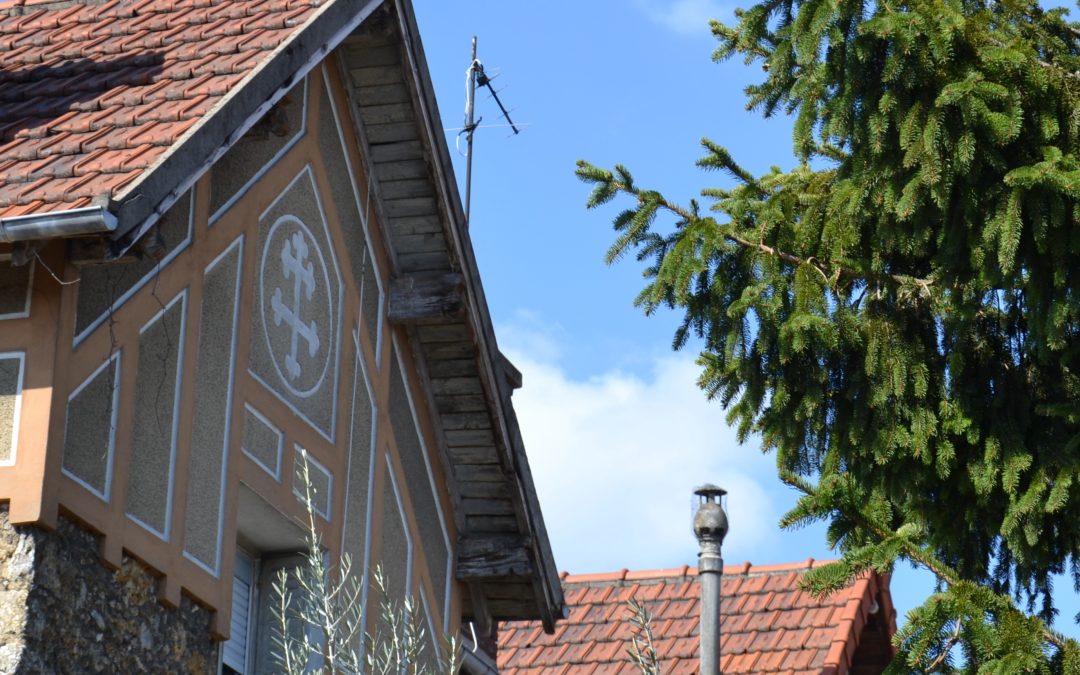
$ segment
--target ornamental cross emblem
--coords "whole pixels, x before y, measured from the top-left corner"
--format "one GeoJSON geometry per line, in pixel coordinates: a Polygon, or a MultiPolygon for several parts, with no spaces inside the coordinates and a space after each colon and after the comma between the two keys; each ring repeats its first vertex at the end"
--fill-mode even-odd
{"type": "Polygon", "coordinates": [[[302,232],[295,232],[284,242],[281,252],[284,279],[293,279],[292,307],[285,305],[281,288],[275,288],[271,300],[274,324],[279,327],[284,321],[291,331],[290,351],[285,358],[286,369],[291,379],[297,379],[302,371],[297,357],[301,338],[305,340],[309,357],[314,357],[319,350],[320,342],[315,320],[305,324],[300,317],[300,308],[303,300],[311,300],[315,289],[314,264],[308,259],[309,247],[302,232]]]}

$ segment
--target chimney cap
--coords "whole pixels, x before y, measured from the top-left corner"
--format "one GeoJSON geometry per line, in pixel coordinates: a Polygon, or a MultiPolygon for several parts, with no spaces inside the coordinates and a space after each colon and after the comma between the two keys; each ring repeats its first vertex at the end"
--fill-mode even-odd
{"type": "Polygon", "coordinates": [[[710,483],[706,483],[695,489],[694,494],[702,498],[702,501],[713,501],[713,497],[718,499],[726,495],[727,491],[720,487],[710,483]]]}
{"type": "Polygon", "coordinates": [[[721,497],[727,492],[714,484],[705,484],[695,490],[694,494],[701,499],[693,520],[693,530],[700,543],[704,544],[709,541],[721,544],[728,531],[728,523],[727,516],[720,502],[721,497]]]}

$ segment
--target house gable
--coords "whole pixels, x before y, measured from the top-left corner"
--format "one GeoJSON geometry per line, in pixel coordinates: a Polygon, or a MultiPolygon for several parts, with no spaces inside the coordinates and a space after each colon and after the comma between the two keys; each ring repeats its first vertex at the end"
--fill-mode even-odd
{"type": "MultiPolygon", "coordinates": [[[[307,457],[321,542],[333,553],[348,552],[364,574],[380,563],[400,590],[419,595],[433,634],[456,629],[459,619],[539,618],[550,628],[563,609],[553,564],[510,400],[515,373],[497,351],[441,134],[408,3],[387,3],[372,17],[372,2],[347,10],[343,0],[312,6],[282,1],[283,30],[304,20],[251,63],[252,74],[231,80],[209,111],[191,116],[181,134],[157,138],[155,161],[139,167],[116,155],[98,155],[106,168],[79,184],[96,185],[102,174],[127,176],[104,200],[72,191],[36,193],[20,181],[0,182],[0,218],[17,255],[33,259],[31,309],[0,336],[0,364],[19,363],[0,371],[0,384],[18,392],[14,412],[0,408],[0,430],[14,438],[15,460],[0,469],[0,498],[10,499],[12,522],[54,525],[60,513],[100,534],[102,558],[115,568],[132,554],[159,576],[161,601],[176,607],[183,593],[216,611],[213,631],[227,637],[237,549],[257,555],[296,550],[303,514],[299,476],[307,457]],[[98,208],[109,228],[64,241],[70,229],[37,227],[54,208],[65,218],[98,208]],[[399,311],[432,279],[448,279],[454,301],[432,316],[399,311]],[[394,92],[361,91],[353,72],[367,67],[394,73],[394,92]],[[500,545],[505,561],[485,566],[484,546],[500,545]],[[111,260],[129,247],[140,255],[111,260]]],[[[152,22],[160,31],[206,5],[160,7],[147,0],[112,16],[87,3],[33,17],[46,30],[109,19],[152,22]]],[[[29,137],[17,130],[0,152],[0,170],[21,171],[25,160],[10,155],[29,137]]],[[[5,119],[52,134],[48,122],[30,124],[5,107],[5,119]]],[[[111,105],[101,122],[110,134],[118,124],[111,105]]],[[[182,90],[181,102],[211,94],[182,90]]],[[[82,120],[89,111],[75,110],[64,119],[82,120]]],[[[62,178],[46,171],[40,187],[62,178]]],[[[196,64],[195,54],[202,42],[185,42],[196,64]]],[[[81,148],[64,161],[82,163],[81,148]]]]}

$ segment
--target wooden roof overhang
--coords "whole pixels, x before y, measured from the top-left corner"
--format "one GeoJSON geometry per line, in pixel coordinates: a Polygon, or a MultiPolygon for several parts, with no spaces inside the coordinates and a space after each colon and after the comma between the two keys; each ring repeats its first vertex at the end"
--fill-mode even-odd
{"type": "Polygon", "coordinates": [[[399,0],[387,3],[344,42],[338,52],[375,190],[382,220],[387,226],[394,279],[388,294],[388,319],[407,333],[423,372],[429,404],[442,430],[439,450],[445,462],[454,494],[458,532],[456,577],[470,588],[464,612],[482,624],[527,616],[540,620],[549,632],[566,611],[563,595],[510,394],[521,385],[521,375],[498,349],[425,59],[410,2],[399,0]]]}

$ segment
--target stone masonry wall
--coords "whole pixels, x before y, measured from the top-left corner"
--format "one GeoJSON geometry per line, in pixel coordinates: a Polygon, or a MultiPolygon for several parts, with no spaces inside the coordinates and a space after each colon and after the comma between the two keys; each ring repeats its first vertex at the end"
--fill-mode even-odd
{"type": "Polygon", "coordinates": [[[57,529],[51,532],[30,526],[11,526],[6,505],[0,507],[0,673],[216,673],[218,644],[209,638],[209,611],[184,598],[179,609],[169,609],[157,602],[155,578],[139,563],[127,557],[119,570],[111,571],[99,562],[96,536],[61,517],[57,529]]]}

